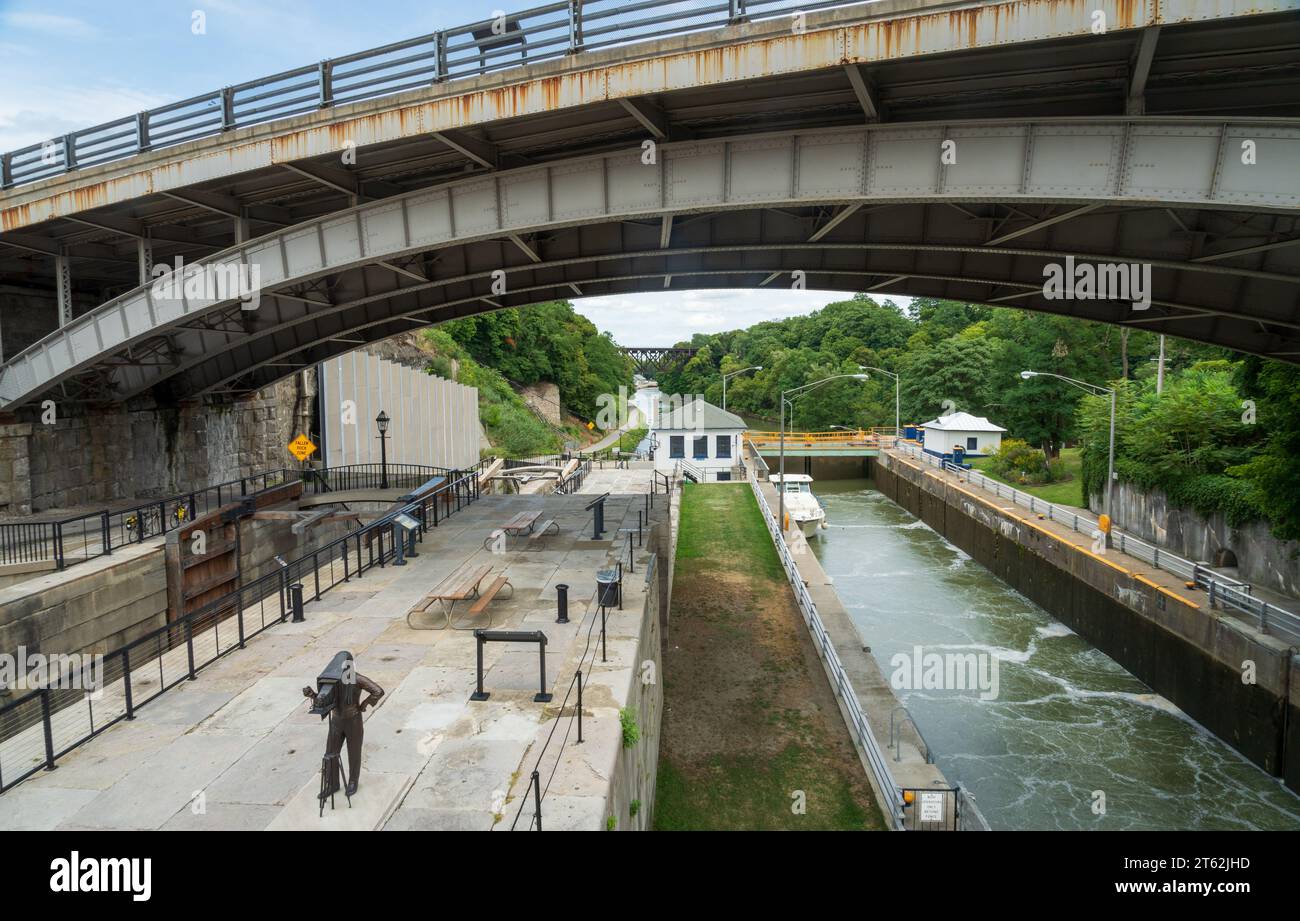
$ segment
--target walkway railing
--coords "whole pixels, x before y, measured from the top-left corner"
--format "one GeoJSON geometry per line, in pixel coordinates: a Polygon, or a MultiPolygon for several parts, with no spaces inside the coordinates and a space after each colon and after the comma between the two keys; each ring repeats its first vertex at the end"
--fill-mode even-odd
{"type": "MultiPolygon", "coordinates": [[[[1112,527],[1111,538],[1114,549],[1176,576],[1207,592],[1211,608],[1224,607],[1245,615],[1266,635],[1271,632],[1293,641],[1300,640],[1300,615],[1255,597],[1252,585],[1215,572],[1205,563],[1192,561],[1112,527]]],[[[914,443],[898,442],[897,450],[957,476],[968,483],[980,487],[1046,518],[1069,527],[1074,531],[1095,538],[1101,534],[1099,521],[1086,511],[1054,504],[979,473],[953,464],[925,451],[914,443]]]]}
{"type": "Polygon", "coordinates": [[[574,54],[719,28],[733,23],[854,5],[843,1],[801,3],[782,0],[567,0],[511,13],[497,20],[483,20],[255,79],[0,154],[0,189],[9,187],[250,126],[574,54]]]}
{"type": "Polygon", "coordinates": [[[134,718],[134,711],[184,680],[194,680],[197,672],[293,614],[294,586],[300,585],[304,601],[316,601],[333,586],[361,577],[375,566],[384,567],[394,555],[394,517],[403,513],[418,520],[417,539],[422,541],[425,531],[479,498],[477,473],[470,471],[409,504],[288,563],[284,567],[248,583],[109,653],[72,673],[62,668],[72,657],[62,657],[44,682],[0,707],[0,794],[43,768],[53,770],[57,759],[120,721],[134,718]]]}
{"type": "Polygon", "coordinates": [[[231,501],[235,496],[246,496],[292,479],[299,475],[295,470],[276,469],[116,510],[105,509],[60,519],[0,523],[0,565],[49,562],[58,569],[111,553],[115,549],[168,532],[231,501]]]}
{"type": "Polygon", "coordinates": [[[856,693],[821,619],[768,503],[756,478],[750,477],[749,482],[790,583],[814,643],[829,672],[833,689],[847,711],[850,728],[866,757],[876,790],[890,802],[881,804],[882,809],[896,829],[904,826],[904,809],[902,791],[888,767],[885,757],[859,704],[856,693]]]}

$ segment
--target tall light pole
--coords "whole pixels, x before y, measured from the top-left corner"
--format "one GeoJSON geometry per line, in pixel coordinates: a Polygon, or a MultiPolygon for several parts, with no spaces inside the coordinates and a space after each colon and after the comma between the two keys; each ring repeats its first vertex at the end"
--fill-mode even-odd
{"type": "Polygon", "coordinates": [[[375,421],[379,432],[379,439],[381,442],[381,480],[380,489],[389,489],[386,460],[386,433],[390,422],[390,418],[385,411],[381,410],[375,421]]]}
{"type": "Polygon", "coordinates": [[[864,370],[873,371],[884,374],[892,378],[895,383],[895,434],[896,440],[899,436],[901,427],[900,420],[900,375],[881,368],[869,367],[865,367],[864,370]]]}
{"type": "Polygon", "coordinates": [[[780,397],[780,428],[779,445],[780,459],[779,463],[780,479],[778,486],[778,526],[781,532],[785,531],[784,512],[785,472],[784,459],[785,409],[788,404],[792,408],[792,399],[787,397],[787,393],[791,397],[833,380],[849,378],[860,380],[868,380],[868,375],[859,373],[834,375],[787,391],[782,391],[780,397]]]}
{"type": "Polygon", "coordinates": [[[1059,379],[1095,395],[1108,394],[1110,398],[1110,413],[1108,461],[1106,491],[1104,495],[1104,510],[1110,524],[1105,533],[1106,546],[1111,546],[1111,529],[1114,524],[1112,507],[1114,468],[1116,414],[1116,390],[1070,378],[1050,372],[1027,371],[1020,372],[1020,377],[1025,380],[1038,376],[1046,376],[1059,379]]]}
{"type": "Polygon", "coordinates": [[[752,366],[728,373],[722,375],[722,409],[726,411],[726,386],[728,378],[748,371],[761,371],[763,366],[752,366]]]}

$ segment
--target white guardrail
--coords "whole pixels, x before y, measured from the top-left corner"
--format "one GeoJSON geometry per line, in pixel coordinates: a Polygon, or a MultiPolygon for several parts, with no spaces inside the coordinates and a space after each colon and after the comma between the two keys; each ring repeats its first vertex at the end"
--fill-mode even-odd
{"type": "MultiPolygon", "coordinates": [[[[1300,615],[1253,596],[1252,585],[1216,573],[1205,563],[1191,561],[1112,527],[1112,548],[1192,583],[1209,594],[1210,608],[1223,607],[1245,615],[1265,634],[1273,634],[1291,641],[1300,640],[1300,615]]],[[[1085,511],[1053,504],[974,471],[965,469],[926,452],[917,445],[900,441],[895,445],[896,449],[942,470],[955,474],[967,483],[978,486],[1050,520],[1067,525],[1074,531],[1096,538],[1101,532],[1097,519],[1085,511]]]]}
{"type": "Polygon", "coordinates": [[[904,828],[903,796],[901,788],[894,779],[868,721],[860,707],[853,687],[818,614],[817,608],[804,584],[789,548],[755,477],[751,475],[748,479],[780,558],[811,636],[830,675],[835,693],[843,702],[851,729],[866,757],[876,790],[891,801],[890,815],[896,829],[904,828]]]}

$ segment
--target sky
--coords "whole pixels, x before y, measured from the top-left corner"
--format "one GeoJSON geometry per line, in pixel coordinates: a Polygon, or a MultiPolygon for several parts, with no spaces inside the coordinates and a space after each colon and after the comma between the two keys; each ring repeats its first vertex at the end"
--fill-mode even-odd
{"type": "MultiPolygon", "coordinates": [[[[347,0],[0,0],[0,150],[12,150],[170,102],[302,65],[490,17],[498,9],[512,10],[538,5],[542,0],[375,0],[363,4],[347,0]],[[204,34],[192,29],[195,11],[203,12],[204,34]]],[[[776,290],[669,291],[650,294],[574,300],[574,307],[625,345],[665,347],[699,332],[716,332],[809,312],[845,295],[831,292],[776,290]]]]}

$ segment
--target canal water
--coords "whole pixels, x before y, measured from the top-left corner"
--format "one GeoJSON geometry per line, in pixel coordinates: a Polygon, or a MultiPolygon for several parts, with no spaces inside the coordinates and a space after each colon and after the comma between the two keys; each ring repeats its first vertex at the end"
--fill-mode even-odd
{"type": "Polygon", "coordinates": [[[997,661],[997,699],[981,700],[978,690],[897,690],[949,780],[972,792],[981,811],[994,829],[1300,829],[1300,798],[1228,747],[1109,658],[873,488],[867,480],[820,480],[813,486],[827,509],[829,528],[810,543],[887,677],[896,673],[890,661],[897,653],[986,654],[997,661]],[[1104,792],[1105,815],[1094,814],[1094,791],[1104,792]]]}

